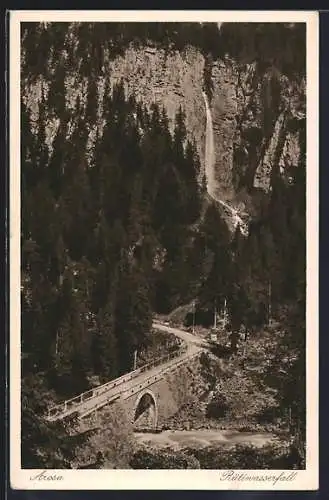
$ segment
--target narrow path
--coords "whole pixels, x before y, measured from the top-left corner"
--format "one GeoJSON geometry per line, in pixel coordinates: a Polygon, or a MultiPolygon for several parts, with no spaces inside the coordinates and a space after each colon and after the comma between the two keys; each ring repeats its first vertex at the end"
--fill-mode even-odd
{"type": "Polygon", "coordinates": [[[178,337],[187,343],[190,344],[202,347],[206,347],[207,346],[207,342],[203,339],[190,333],[180,329],[168,326],[156,321],[154,321],[152,326],[156,330],[164,331],[172,334],[178,337]]]}

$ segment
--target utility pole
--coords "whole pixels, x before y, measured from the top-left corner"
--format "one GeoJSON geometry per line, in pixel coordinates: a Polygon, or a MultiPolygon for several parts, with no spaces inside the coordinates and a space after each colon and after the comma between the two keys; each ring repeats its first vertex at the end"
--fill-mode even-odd
{"type": "Polygon", "coordinates": [[[135,371],[137,367],[137,350],[135,350],[134,353],[134,360],[133,371],[135,371]]]}
{"type": "Polygon", "coordinates": [[[55,347],[55,367],[59,366],[58,365],[58,361],[59,347],[59,337],[58,330],[56,330],[55,347]]]}
{"type": "Polygon", "coordinates": [[[195,331],[195,302],[194,300],[192,304],[193,308],[193,317],[192,332],[194,335],[195,331]]]}
{"type": "Polygon", "coordinates": [[[271,306],[271,281],[269,281],[268,298],[269,302],[268,307],[268,324],[271,325],[271,313],[272,315],[271,306]]]}
{"type": "Polygon", "coordinates": [[[214,329],[216,329],[217,325],[217,312],[216,303],[215,301],[214,316],[214,329]]]}
{"type": "Polygon", "coordinates": [[[225,297],[224,302],[224,326],[226,329],[227,321],[227,300],[225,297]]]}

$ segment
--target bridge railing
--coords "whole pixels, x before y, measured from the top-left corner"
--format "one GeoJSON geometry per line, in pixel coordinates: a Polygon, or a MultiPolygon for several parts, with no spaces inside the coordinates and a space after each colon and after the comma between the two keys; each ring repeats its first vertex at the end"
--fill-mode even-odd
{"type": "Polygon", "coordinates": [[[162,356],[139,368],[120,377],[95,388],[89,390],[75,397],[58,404],[48,409],[47,418],[53,418],[74,409],[79,405],[88,400],[97,397],[110,390],[121,385],[122,384],[129,381],[138,376],[138,375],[172,359],[181,355],[187,350],[187,346],[183,346],[183,347],[164,356],[162,356]]]}
{"type": "MultiPolygon", "coordinates": [[[[111,398],[112,402],[120,397],[123,397],[123,399],[127,399],[136,393],[139,392],[147,387],[152,383],[162,378],[164,374],[173,367],[166,367],[156,374],[149,377],[141,383],[137,383],[133,386],[128,389],[123,390],[120,394],[115,395],[111,398]]],[[[107,405],[111,401],[107,398],[105,398],[93,407],[89,409],[80,417],[83,418],[107,405]]],[[[200,352],[195,352],[191,354],[188,354],[175,364],[175,369],[182,365],[186,363],[187,360],[191,360],[196,357],[200,355],[200,352]]],[[[172,359],[176,356],[173,356],[169,359],[172,359]]]]}

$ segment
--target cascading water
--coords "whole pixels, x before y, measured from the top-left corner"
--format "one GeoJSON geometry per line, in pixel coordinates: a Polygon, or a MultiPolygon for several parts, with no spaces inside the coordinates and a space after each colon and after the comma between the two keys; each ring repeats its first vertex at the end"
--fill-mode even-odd
{"type": "Polygon", "coordinates": [[[217,201],[219,203],[229,212],[232,219],[233,225],[235,228],[238,224],[243,235],[248,235],[248,227],[238,214],[236,209],[233,208],[223,201],[219,199],[216,195],[215,166],[214,134],[211,111],[209,105],[207,96],[203,90],[202,93],[205,102],[206,112],[206,133],[205,156],[205,170],[207,185],[207,191],[210,197],[217,201]]]}
{"type": "Polygon", "coordinates": [[[212,117],[207,97],[204,91],[202,94],[205,102],[206,112],[206,133],[205,156],[205,171],[207,183],[207,191],[210,196],[215,199],[215,184],[214,165],[215,161],[214,142],[214,135],[213,130],[212,117]]]}

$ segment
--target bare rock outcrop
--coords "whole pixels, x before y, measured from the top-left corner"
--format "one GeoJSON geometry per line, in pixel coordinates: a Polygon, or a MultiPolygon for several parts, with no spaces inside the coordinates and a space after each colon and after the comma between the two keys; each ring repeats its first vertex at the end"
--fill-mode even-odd
{"type": "MultiPolygon", "coordinates": [[[[305,80],[282,75],[272,64],[262,67],[256,62],[241,64],[228,58],[210,63],[212,94],[209,99],[214,133],[214,182],[217,198],[236,206],[239,202],[237,196],[240,191],[255,188],[268,192],[271,188],[271,180],[274,171],[289,178],[292,169],[300,164],[305,147],[306,85],[305,80]]],[[[88,151],[92,151],[96,134],[101,135],[104,122],[102,109],[105,92],[111,91],[116,83],[123,80],[126,97],[132,95],[150,109],[152,103],[157,103],[167,111],[171,132],[173,132],[176,114],[180,107],[185,111],[187,138],[195,141],[201,164],[200,183],[203,179],[205,168],[205,150],[206,112],[203,94],[205,87],[204,75],[206,62],[200,51],[190,46],[182,50],[167,50],[148,45],[138,47],[131,45],[121,55],[114,58],[104,55],[104,65],[96,79],[98,124],[88,130],[88,151]]],[[[71,139],[75,127],[74,120],[75,110],[86,108],[89,80],[79,72],[79,68],[70,68],[65,75],[64,82],[66,107],[70,114],[67,140],[71,139]]],[[[22,82],[22,97],[32,112],[31,116],[36,128],[38,121],[38,101],[49,98],[50,84],[43,76],[31,82],[22,82]]],[[[53,140],[59,125],[59,119],[50,115],[46,117],[47,123],[46,141],[51,154],[53,140]]]]}

